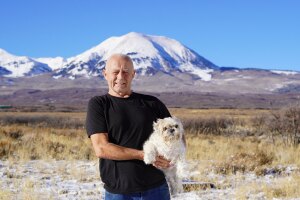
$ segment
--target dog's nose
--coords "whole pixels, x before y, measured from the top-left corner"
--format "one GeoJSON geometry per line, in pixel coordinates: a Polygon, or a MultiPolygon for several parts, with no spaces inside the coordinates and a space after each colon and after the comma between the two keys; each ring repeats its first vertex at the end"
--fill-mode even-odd
{"type": "Polygon", "coordinates": [[[175,130],[174,129],[170,129],[170,131],[172,134],[175,130]]]}

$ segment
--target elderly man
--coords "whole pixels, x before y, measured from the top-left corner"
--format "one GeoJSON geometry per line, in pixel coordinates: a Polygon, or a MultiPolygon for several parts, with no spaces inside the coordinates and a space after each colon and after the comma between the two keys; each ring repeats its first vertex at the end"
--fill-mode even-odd
{"type": "Polygon", "coordinates": [[[158,168],[169,168],[170,162],[159,156],[152,165],[146,165],[143,161],[144,154],[142,150],[144,142],[148,139],[153,130],[152,124],[159,118],[171,117],[165,105],[159,100],[152,96],[136,93],[131,90],[131,84],[135,74],[132,60],[127,55],[117,54],[113,54],[107,61],[103,74],[108,84],[109,89],[106,95],[93,97],[89,100],[86,122],[87,133],[91,140],[96,156],[100,158],[100,166],[99,164],[101,178],[104,183],[105,193],[105,199],[139,199],[160,200],[170,199],[169,190],[163,172],[158,168]]]}

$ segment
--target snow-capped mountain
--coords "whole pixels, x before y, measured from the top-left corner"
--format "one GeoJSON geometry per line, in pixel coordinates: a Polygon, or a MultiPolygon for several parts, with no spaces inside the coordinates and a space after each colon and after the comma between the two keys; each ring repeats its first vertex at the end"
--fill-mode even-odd
{"type": "Polygon", "coordinates": [[[74,57],[69,58],[64,66],[54,74],[53,78],[67,77],[73,79],[79,76],[83,76],[87,77],[94,76],[101,76],[101,72],[108,57],[114,53],[120,53],[129,55],[132,59],[136,70],[138,74],[150,76],[155,74],[160,71],[164,73],[171,74],[174,72],[182,72],[190,74],[199,79],[199,78],[205,81],[209,81],[211,78],[211,72],[219,68],[209,61],[202,57],[192,50],[186,47],[176,40],[161,36],[153,36],[132,32],[119,37],[112,37],[104,41],[98,45],[74,57]]]}
{"type": "Polygon", "coordinates": [[[35,58],[34,60],[38,61],[39,62],[47,64],[53,71],[59,69],[60,69],[66,64],[67,60],[65,58],[61,57],[57,57],[53,58],[49,57],[50,58],[35,58]]]}
{"type": "Polygon", "coordinates": [[[32,76],[52,71],[50,67],[47,64],[36,61],[34,59],[24,56],[16,56],[9,53],[2,49],[0,49],[0,76],[12,77],[15,78],[25,76],[32,76]]]}
{"type": "Polygon", "coordinates": [[[279,70],[249,69],[243,69],[232,67],[218,67],[195,52],[177,41],[166,37],[148,35],[132,32],[122,36],[109,38],[98,45],[76,56],[65,59],[61,57],[51,58],[31,58],[23,56],[16,56],[8,53],[0,48],[0,87],[7,92],[13,88],[41,88],[45,89],[75,87],[93,88],[96,85],[106,88],[106,83],[102,76],[102,71],[109,56],[115,53],[119,53],[126,54],[132,58],[137,74],[133,83],[136,90],[152,92],[171,92],[175,91],[202,92],[250,93],[271,93],[281,91],[298,92],[300,83],[300,72],[294,71],[279,70]],[[34,76],[29,79],[21,77],[34,76]],[[43,74],[45,75],[36,76],[38,74],[43,74]]]}

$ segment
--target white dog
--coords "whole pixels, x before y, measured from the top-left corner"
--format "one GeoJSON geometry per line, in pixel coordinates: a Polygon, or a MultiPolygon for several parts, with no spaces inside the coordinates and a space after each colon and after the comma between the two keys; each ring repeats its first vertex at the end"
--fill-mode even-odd
{"type": "Polygon", "coordinates": [[[146,164],[150,164],[154,163],[158,155],[162,156],[168,160],[170,160],[172,166],[166,169],[162,169],[166,177],[169,187],[172,196],[173,195],[183,192],[182,182],[182,178],[185,177],[185,171],[184,166],[186,166],[185,157],[185,145],[183,139],[184,129],[183,131],[183,126],[179,119],[175,118],[167,117],[169,118],[159,119],[153,123],[154,132],[151,135],[149,139],[145,142],[143,147],[144,153],[144,161],[146,164]]]}

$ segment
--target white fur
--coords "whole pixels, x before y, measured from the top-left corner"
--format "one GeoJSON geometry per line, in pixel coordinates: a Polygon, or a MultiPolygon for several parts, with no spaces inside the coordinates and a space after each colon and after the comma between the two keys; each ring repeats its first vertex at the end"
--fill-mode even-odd
{"type": "Polygon", "coordinates": [[[184,133],[183,126],[179,119],[175,118],[167,117],[169,118],[159,119],[153,123],[154,132],[151,135],[149,139],[145,142],[143,147],[144,153],[144,162],[147,164],[151,164],[155,162],[157,156],[159,155],[171,161],[172,166],[166,169],[162,169],[165,175],[172,195],[183,192],[182,182],[182,178],[186,178],[187,176],[185,156],[185,146],[183,140],[183,135],[184,133]]]}

